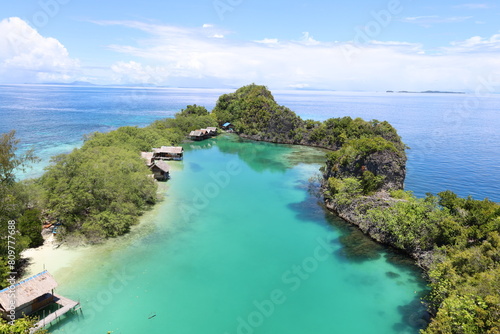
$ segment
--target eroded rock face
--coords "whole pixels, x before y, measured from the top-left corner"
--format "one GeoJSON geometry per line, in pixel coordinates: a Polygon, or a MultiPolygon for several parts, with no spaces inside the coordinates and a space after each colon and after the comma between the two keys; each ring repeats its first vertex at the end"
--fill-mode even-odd
{"type": "Polygon", "coordinates": [[[406,155],[402,156],[399,155],[394,152],[385,151],[381,152],[377,152],[370,155],[364,162],[367,169],[377,175],[385,175],[384,184],[381,190],[398,190],[404,188],[404,182],[406,175],[406,155]]]}
{"type": "Polygon", "coordinates": [[[392,151],[386,150],[377,152],[364,156],[359,156],[351,162],[344,165],[327,162],[326,170],[324,175],[325,179],[332,177],[343,179],[343,178],[354,177],[361,177],[364,171],[369,171],[376,175],[380,175],[384,176],[383,184],[380,190],[398,190],[404,188],[404,182],[406,174],[406,155],[392,151]]]}

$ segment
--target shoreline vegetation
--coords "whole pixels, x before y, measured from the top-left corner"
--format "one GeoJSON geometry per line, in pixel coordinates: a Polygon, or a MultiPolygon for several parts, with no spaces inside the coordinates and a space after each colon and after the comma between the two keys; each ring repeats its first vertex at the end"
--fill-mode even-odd
{"type": "MultiPolygon", "coordinates": [[[[2,222],[17,221],[17,239],[15,256],[16,270],[21,270],[24,264],[20,254],[25,248],[41,246],[42,220],[59,223],[57,238],[72,244],[93,244],[128,233],[142,215],[158,201],[156,182],[148,176],[149,172],[139,153],[158,146],[180,144],[192,130],[231,123],[234,131],[241,137],[258,141],[316,147],[329,150],[323,172],[322,191],[326,207],[377,241],[405,252],[423,269],[430,286],[430,293],[424,300],[433,319],[423,333],[500,333],[500,205],[486,199],[481,201],[470,198],[460,198],[449,190],[420,199],[403,189],[406,172],[406,146],[389,122],[346,117],[329,119],[323,122],[302,119],[289,109],[276,103],[270,91],[264,86],[252,84],[220,97],[211,113],[201,106],[188,106],[172,118],[157,121],[144,128],[124,127],[108,133],[95,133],[86,137],[83,146],[69,153],[55,157],[43,176],[38,179],[15,182],[13,171],[35,160],[32,151],[20,157],[16,155],[17,142],[14,132],[2,135],[0,143],[0,218],[2,222]]],[[[9,270],[8,250],[0,246],[0,287],[6,287],[9,270]]],[[[18,321],[20,329],[12,333],[21,333],[32,319],[18,321]]],[[[2,239],[8,229],[2,229],[2,239]]]]}

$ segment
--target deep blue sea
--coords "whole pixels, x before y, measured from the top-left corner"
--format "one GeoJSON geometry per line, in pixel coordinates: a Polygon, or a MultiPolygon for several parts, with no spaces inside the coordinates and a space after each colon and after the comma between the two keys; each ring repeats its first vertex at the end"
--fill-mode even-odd
{"type": "MultiPolygon", "coordinates": [[[[470,195],[479,199],[487,198],[500,202],[500,95],[493,95],[479,98],[473,95],[435,94],[409,94],[349,92],[278,91],[273,93],[278,102],[290,108],[304,118],[322,120],[332,117],[350,116],[389,121],[397,130],[409,147],[407,168],[406,189],[414,191],[419,197],[428,192],[435,193],[449,189],[464,197],[470,195]]],[[[21,142],[21,149],[34,147],[42,162],[33,168],[29,174],[20,177],[39,176],[52,155],[67,152],[81,144],[84,135],[96,131],[108,131],[124,125],[144,126],[157,119],[171,116],[189,104],[205,105],[209,110],[214,106],[219,95],[231,91],[226,89],[191,89],[123,88],[18,85],[14,86],[0,86],[0,133],[15,129],[21,142]]]]}

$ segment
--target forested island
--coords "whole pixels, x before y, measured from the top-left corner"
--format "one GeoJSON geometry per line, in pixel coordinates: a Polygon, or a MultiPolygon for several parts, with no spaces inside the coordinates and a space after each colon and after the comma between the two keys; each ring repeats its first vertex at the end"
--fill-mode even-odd
{"type": "MultiPolygon", "coordinates": [[[[171,118],[157,121],[145,128],[124,127],[108,133],[94,133],[85,138],[83,146],[67,154],[54,157],[45,174],[40,179],[15,182],[14,171],[35,160],[31,151],[20,157],[15,152],[18,144],[14,132],[3,134],[0,140],[0,218],[2,222],[17,221],[16,265],[21,269],[22,261],[18,256],[24,248],[39,246],[43,241],[40,234],[43,220],[51,220],[63,223],[57,237],[75,242],[95,243],[127,233],[145,211],[158,201],[157,183],[147,175],[149,171],[139,153],[159,146],[180,144],[191,130],[231,123],[235,132],[243,138],[276,143],[313,146],[329,150],[322,172],[323,177],[322,188],[325,206],[379,242],[406,252],[423,268],[432,290],[425,300],[433,319],[423,333],[500,333],[500,205],[491,201],[460,198],[449,190],[420,199],[403,190],[406,171],[406,146],[389,122],[346,117],[329,119],[323,122],[302,119],[289,109],[276,103],[270,91],[264,86],[250,85],[221,96],[211,113],[201,106],[189,106],[171,118]]],[[[0,248],[2,288],[7,285],[9,251],[1,244],[0,248]]],[[[20,327],[29,325],[30,319],[18,322],[20,327]]],[[[6,229],[2,229],[2,238],[6,237],[6,229]]]]}

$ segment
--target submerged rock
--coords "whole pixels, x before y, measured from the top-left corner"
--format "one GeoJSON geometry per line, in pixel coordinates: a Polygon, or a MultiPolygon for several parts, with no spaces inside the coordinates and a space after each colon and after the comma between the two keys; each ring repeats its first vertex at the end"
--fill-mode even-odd
{"type": "Polygon", "coordinates": [[[352,231],[350,234],[344,235],[339,238],[342,247],[339,251],[340,255],[344,256],[351,261],[356,261],[360,262],[379,259],[381,256],[380,251],[382,250],[382,246],[375,242],[365,235],[358,231],[352,231]]]}

